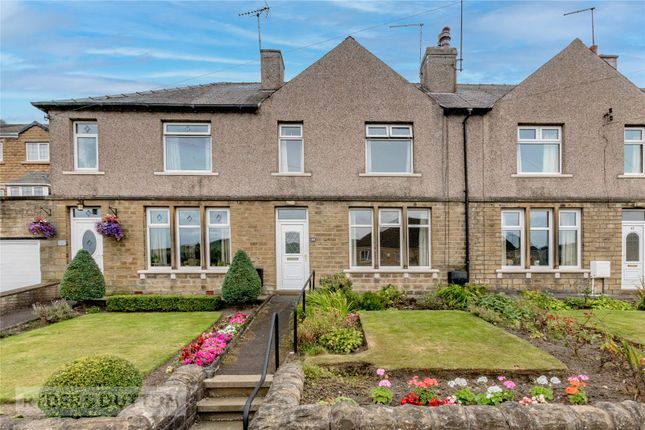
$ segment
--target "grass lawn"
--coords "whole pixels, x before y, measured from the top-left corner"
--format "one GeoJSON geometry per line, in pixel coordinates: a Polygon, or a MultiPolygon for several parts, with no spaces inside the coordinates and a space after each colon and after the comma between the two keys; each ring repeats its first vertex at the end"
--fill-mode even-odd
{"type": "Polygon", "coordinates": [[[220,312],[170,312],[166,313],[109,313],[89,314],[6,338],[0,340],[0,402],[10,402],[18,398],[30,398],[54,371],[66,363],[82,356],[105,354],[120,356],[132,362],[140,371],[147,374],[171,358],[185,345],[214,323],[220,316],[220,312]]]}
{"type": "Polygon", "coordinates": [[[579,320],[585,320],[585,312],[592,312],[593,314],[591,322],[599,328],[609,333],[639,344],[645,345],[645,312],[633,310],[624,311],[616,310],[571,310],[567,311],[558,312],[559,314],[573,317],[579,320]]]}
{"type": "Polygon", "coordinates": [[[549,370],[566,368],[564,364],[554,357],[523,340],[468,313],[459,311],[409,311],[387,310],[388,311],[360,312],[362,325],[367,338],[368,350],[359,353],[348,355],[337,355],[325,354],[310,358],[311,362],[317,364],[332,364],[348,362],[366,362],[378,367],[390,369],[470,369],[493,370],[549,370]]]}

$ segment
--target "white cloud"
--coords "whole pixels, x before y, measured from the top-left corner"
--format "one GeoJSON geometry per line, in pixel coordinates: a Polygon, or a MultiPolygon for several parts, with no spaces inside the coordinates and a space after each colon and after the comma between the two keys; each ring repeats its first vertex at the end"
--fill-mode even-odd
{"type": "Polygon", "coordinates": [[[209,56],[192,54],[186,54],[155,49],[131,47],[119,47],[117,48],[94,48],[86,50],[87,54],[95,55],[116,56],[150,58],[166,60],[189,61],[228,64],[244,64],[250,61],[228,57],[209,56]]]}

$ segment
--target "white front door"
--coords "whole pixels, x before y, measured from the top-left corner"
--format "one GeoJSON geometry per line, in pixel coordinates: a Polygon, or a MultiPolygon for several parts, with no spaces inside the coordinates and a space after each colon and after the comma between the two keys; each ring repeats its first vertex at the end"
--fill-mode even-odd
{"type": "Polygon", "coordinates": [[[306,209],[279,209],[276,215],[277,223],[276,234],[277,238],[276,243],[277,271],[277,288],[285,290],[297,290],[302,288],[309,275],[308,241],[307,214],[306,209]]]}
{"type": "Polygon", "coordinates": [[[98,234],[95,227],[96,223],[101,220],[100,213],[100,209],[94,208],[87,208],[82,210],[76,209],[72,209],[71,218],[71,255],[72,259],[80,249],[84,249],[91,254],[101,271],[103,271],[103,242],[102,235],[98,234]]]}
{"type": "Polygon", "coordinates": [[[645,266],[644,262],[645,246],[645,223],[639,223],[623,222],[622,231],[622,289],[635,289],[645,287],[645,266]]]}

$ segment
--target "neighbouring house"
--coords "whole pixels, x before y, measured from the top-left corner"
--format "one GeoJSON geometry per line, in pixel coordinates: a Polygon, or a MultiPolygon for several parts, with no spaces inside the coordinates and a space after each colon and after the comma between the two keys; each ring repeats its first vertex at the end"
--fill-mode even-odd
{"type": "MultiPolygon", "coordinates": [[[[261,270],[266,291],[299,290],[313,269],[319,274],[345,272],[358,290],[373,289],[392,283],[418,294],[450,278],[486,283],[497,289],[531,288],[572,293],[591,287],[591,262],[608,262],[610,277],[594,279],[595,289],[616,294],[635,288],[645,274],[645,173],[642,166],[645,137],[645,94],[618,71],[616,57],[599,56],[577,39],[518,85],[467,85],[456,82],[456,49],[450,47],[449,29],[443,29],[438,46],[427,48],[420,70],[420,84],[407,81],[352,38],[348,38],[290,81],[284,83],[284,63],[279,50],[261,50],[261,81],[256,83],[218,83],[103,97],[35,102],[50,117],[52,191],[48,201],[62,241],[51,247],[49,276],[60,277],[66,264],[81,247],[91,252],[104,272],[110,292],[210,293],[218,291],[235,250],[244,249],[261,270]],[[126,236],[119,241],[96,234],[95,223],[107,214],[118,215],[126,236]]],[[[3,202],[5,213],[20,214],[22,202],[3,202]]]]}

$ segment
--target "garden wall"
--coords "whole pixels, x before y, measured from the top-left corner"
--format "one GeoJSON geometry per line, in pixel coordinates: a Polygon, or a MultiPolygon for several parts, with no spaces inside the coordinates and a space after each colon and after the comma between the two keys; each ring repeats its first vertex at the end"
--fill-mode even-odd
{"type": "Polygon", "coordinates": [[[0,317],[17,310],[31,307],[33,304],[50,302],[59,298],[59,284],[56,282],[35,285],[12,290],[0,293],[0,317]]]}
{"type": "Polygon", "coordinates": [[[484,406],[466,406],[420,407],[408,405],[396,407],[376,406],[361,407],[341,402],[332,406],[318,405],[299,405],[304,383],[304,374],[300,363],[294,362],[282,366],[275,375],[268,395],[251,423],[251,429],[380,429],[453,429],[504,430],[552,429],[563,430],[645,430],[645,405],[631,401],[617,403],[599,402],[591,406],[572,406],[557,404],[523,406],[515,402],[505,403],[498,407],[484,406]]]}

